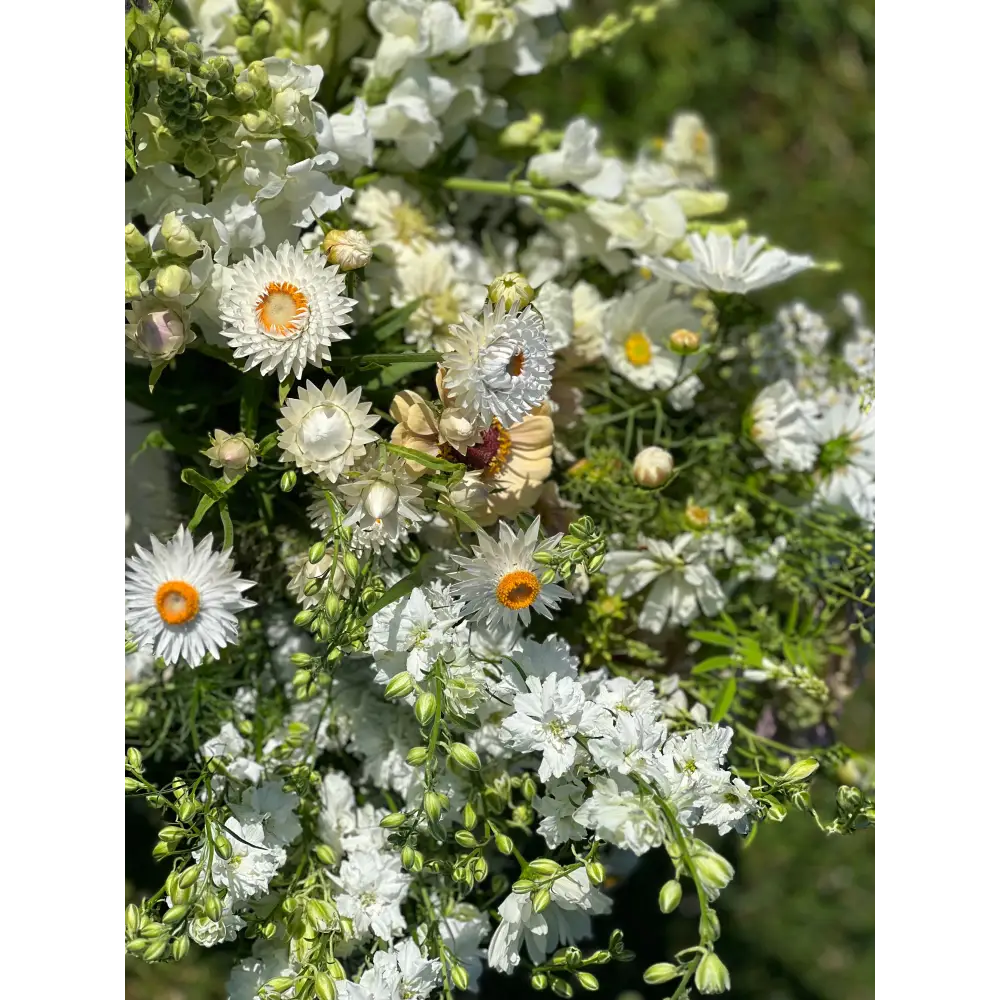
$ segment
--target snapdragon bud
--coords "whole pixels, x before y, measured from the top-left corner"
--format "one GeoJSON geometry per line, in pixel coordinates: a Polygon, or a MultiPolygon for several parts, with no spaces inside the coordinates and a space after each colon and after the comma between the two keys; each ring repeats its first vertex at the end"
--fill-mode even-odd
{"type": "Polygon", "coordinates": [[[252,102],[256,96],[255,88],[248,82],[242,81],[235,84],[233,88],[233,95],[238,102],[246,104],[252,102]]]}
{"type": "Polygon", "coordinates": [[[495,305],[501,302],[506,309],[526,307],[535,297],[535,291],[528,283],[524,275],[517,272],[506,272],[493,280],[488,287],[488,300],[495,305]]]}
{"type": "Polygon", "coordinates": [[[544,124],[544,119],[542,115],[536,112],[531,112],[527,118],[511,123],[501,132],[499,140],[502,147],[521,147],[530,145],[539,134],[544,124]]]}
{"type": "Polygon", "coordinates": [[[700,334],[694,331],[683,329],[679,329],[672,332],[669,338],[669,349],[675,353],[682,355],[689,355],[695,353],[699,349],[701,341],[700,334]]]}
{"type": "Polygon", "coordinates": [[[258,89],[269,86],[269,75],[266,65],[261,61],[254,61],[247,68],[247,78],[251,85],[258,89]]]}
{"type": "Polygon", "coordinates": [[[150,252],[149,243],[135,225],[130,223],[125,226],[125,241],[126,255],[129,260],[137,261],[148,259],[150,252]]]}
{"type": "Polygon", "coordinates": [[[181,352],[188,341],[189,332],[183,318],[172,310],[165,309],[151,312],[137,318],[136,322],[126,327],[126,339],[130,348],[135,355],[154,363],[165,363],[181,352]]]}
{"type": "Polygon", "coordinates": [[[635,482],[644,487],[652,488],[660,486],[666,481],[673,471],[674,467],[674,461],[670,452],[657,446],[651,446],[643,449],[636,455],[632,471],[635,482]]]}
{"type": "Polygon", "coordinates": [[[137,299],[141,297],[141,277],[138,271],[130,263],[126,263],[125,268],[125,300],[129,301],[137,299]]]}
{"type": "Polygon", "coordinates": [[[371,244],[366,235],[358,230],[330,230],[324,238],[322,248],[330,263],[338,265],[341,271],[350,271],[365,267],[371,261],[373,252],[371,244]]]}
{"type": "Polygon", "coordinates": [[[194,256],[199,250],[200,244],[193,231],[174,212],[170,212],[163,219],[160,231],[167,249],[170,253],[183,257],[194,256]]]}
{"type": "Polygon", "coordinates": [[[155,281],[155,294],[161,298],[175,298],[184,293],[191,283],[191,275],[187,268],[177,264],[172,264],[157,270],[155,281]]]}

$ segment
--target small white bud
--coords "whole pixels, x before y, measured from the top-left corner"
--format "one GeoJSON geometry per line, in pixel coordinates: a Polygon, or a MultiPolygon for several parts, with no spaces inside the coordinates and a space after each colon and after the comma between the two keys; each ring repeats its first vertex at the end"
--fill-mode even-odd
{"type": "Polygon", "coordinates": [[[323,240],[322,249],[331,264],[337,264],[341,271],[350,271],[365,267],[372,259],[372,246],[365,234],[356,230],[330,230],[323,240]]]}
{"type": "Polygon", "coordinates": [[[633,464],[633,477],[636,483],[642,486],[651,488],[661,486],[672,473],[674,468],[674,461],[670,452],[657,446],[651,446],[644,449],[637,454],[633,464]]]}

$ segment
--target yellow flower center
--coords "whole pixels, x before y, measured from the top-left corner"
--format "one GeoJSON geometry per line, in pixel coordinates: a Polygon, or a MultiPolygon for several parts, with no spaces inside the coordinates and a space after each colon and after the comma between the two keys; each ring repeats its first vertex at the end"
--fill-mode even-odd
{"type": "Polygon", "coordinates": [[[703,156],[708,152],[709,144],[709,138],[705,130],[699,128],[695,133],[692,139],[692,147],[696,155],[703,156]]]}
{"type": "Polygon", "coordinates": [[[534,573],[524,570],[516,570],[504,575],[496,585],[496,596],[499,602],[506,607],[513,610],[520,610],[531,605],[538,596],[541,590],[541,584],[538,578],[534,573]]]}
{"type": "Polygon", "coordinates": [[[420,238],[431,239],[434,235],[433,231],[423,214],[419,209],[409,204],[403,203],[393,209],[391,214],[396,227],[396,238],[399,243],[409,244],[420,238]]]}
{"type": "Polygon", "coordinates": [[[626,339],[624,345],[625,354],[630,363],[638,367],[648,365],[652,359],[652,350],[649,338],[642,331],[633,331],[626,339]]]}
{"type": "Polygon", "coordinates": [[[653,277],[651,269],[645,266],[638,267],[639,274],[643,279],[648,281],[653,277]]]}
{"type": "Polygon", "coordinates": [[[522,373],[525,360],[523,352],[519,351],[510,358],[507,367],[507,372],[513,377],[517,377],[522,373]]]}
{"type": "Polygon", "coordinates": [[[164,622],[170,625],[179,625],[188,622],[198,614],[200,603],[198,591],[187,582],[174,580],[163,583],[157,590],[155,601],[157,610],[164,622]]]}
{"type": "Polygon", "coordinates": [[[286,336],[297,331],[297,324],[308,307],[308,302],[304,294],[295,286],[287,282],[270,282],[256,303],[256,313],[258,320],[267,333],[278,336],[286,336]]]}
{"type": "Polygon", "coordinates": [[[688,520],[692,525],[698,528],[703,528],[709,525],[711,517],[710,512],[705,508],[693,504],[689,504],[685,512],[688,520]]]}

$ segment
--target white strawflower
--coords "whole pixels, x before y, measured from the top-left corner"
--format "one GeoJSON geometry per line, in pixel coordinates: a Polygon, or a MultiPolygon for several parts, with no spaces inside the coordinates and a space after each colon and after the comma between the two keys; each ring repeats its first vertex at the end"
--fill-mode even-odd
{"type": "Polygon", "coordinates": [[[383,454],[381,449],[373,445],[369,449],[361,468],[356,469],[356,476],[338,484],[337,489],[349,510],[342,525],[355,527],[354,539],[360,547],[379,549],[385,546],[393,547],[404,541],[411,529],[428,518],[421,496],[421,488],[415,484],[417,477],[407,469],[405,460],[397,456],[383,454]]]}
{"type": "Polygon", "coordinates": [[[659,258],[643,257],[636,262],[640,265],[647,267],[657,276],[670,278],[685,284],[720,292],[745,294],[783,281],[815,265],[814,259],[806,255],[796,255],[779,248],[766,248],[766,240],[762,238],[752,239],[745,233],[735,243],[729,234],[721,234],[712,231],[706,237],[693,233],[686,238],[692,259],[682,261],[665,257],[659,258]]]}
{"type": "Polygon", "coordinates": [[[314,473],[334,483],[346,467],[350,468],[365,452],[367,445],[379,437],[369,429],[379,420],[377,416],[369,414],[371,403],[361,401],[361,387],[348,391],[342,377],[335,385],[328,381],[319,389],[310,381],[298,388],[297,398],[287,398],[277,422],[280,429],[278,444],[283,450],[280,457],[283,462],[294,462],[304,471],[314,473]]]}
{"type": "Polygon", "coordinates": [[[441,362],[446,390],[458,408],[484,428],[489,427],[494,417],[506,428],[519,423],[546,400],[551,386],[554,363],[540,315],[531,309],[507,311],[501,302],[484,310],[480,320],[464,314],[461,322],[449,327],[448,349],[441,362]]]}
{"type": "Polygon", "coordinates": [[[706,561],[712,553],[711,546],[703,543],[690,533],[683,533],[670,542],[664,540],[640,538],[641,550],[610,552],[606,558],[603,569],[608,578],[608,593],[628,598],[644,589],[655,580],[656,584],[650,592],[638,620],[639,627],[659,633],[665,625],[689,624],[699,612],[707,616],[716,615],[725,604],[725,595],[706,561]]]}
{"type": "Polygon", "coordinates": [[[805,471],[813,467],[818,451],[818,446],[814,437],[814,430],[809,418],[811,414],[790,383],[783,379],[760,391],[751,408],[749,435],[763,452],[769,464],[779,470],[805,471]]]}
{"type": "Polygon", "coordinates": [[[300,379],[307,363],[318,366],[331,358],[329,344],[350,338],[342,327],[350,321],[350,311],[356,300],[344,297],[345,280],[336,267],[326,267],[323,254],[306,252],[286,242],[279,246],[276,254],[269,249],[256,250],[224,273],[219,312],[223,326],[221,333],[232,345],[234,358],[246,358],[244,371],[259,366],[263,375],[277,370],[278,378],[285,379],[292,373],[300,379]]]}
{"type": "Polygon", "coordinates": [[[136,555],[126,561],[125,624],[140,647],[151,646],[155,655],[171,665],[181,660],[196,667],[207,654],[216,660],[222,648],[238,639],[238,621],[235,613],[256,604],[241,595],[254,584],[234,572],[231,551],[213,552],[211,535],[207,536],[196,546],[183,524],[166,545],[151,537],[151,552],[136,545],[136,555]]]}
{"type": "Polygon", "coordinates": [[[466,612],[477,620],[490,624],[498,621],[513,627],[519,618],[524,625],[530,624],[530,608],[547,618],[552,618],[551,610],[564,598],[570,596],[565,589],[553,583],[543,584],[540,579],[546,568],[535,560],[535,553],[549,551],[556,546],[562,536],[554,535],[538,543],[540,518],[536,517],[527,530],[515,532],[507,522],[499,521],[499,538],[495,541],[481,531],[477,534],[478,544],[473,546],[474,559],[457,555],[452,558],[462,568],[451,574],[456,594],[467,602],[466,612]]]}
{"type": "Polygon", "coordinates": [[[875,409],[873,404],[866,413],[862,408],[860,398],[853,397],[835,403],[822,413],[816,425],[815,435],[820,447],[816,477],[818,484],[816,498],[851,510],[864,520],[874,521],[875,445],[875,409]]]}
{"type": "Polygon", "coordinates": [[[636,456],[633,463],[633,479],[640,485],[650,488],[654,488],[663,484],[674,470],[674,461],[670,452],[657,446],[650,446],[641,450],[636,456]]]}

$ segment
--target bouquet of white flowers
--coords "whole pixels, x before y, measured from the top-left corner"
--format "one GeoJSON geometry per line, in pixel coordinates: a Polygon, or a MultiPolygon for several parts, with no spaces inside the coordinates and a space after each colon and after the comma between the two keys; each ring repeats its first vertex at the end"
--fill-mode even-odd
{"type": "Polygon", "coordinates": [[[403,1000],[475,991],[486,968],[560,997],[598,989],[602,965],[634,959],[621,929],[595,935],[592,917],[613,912],[605,864],[665,850],[675,876],[652,890],[666,915],[688,894],[701,912],[697,941],[644,971],[678,998],[729,989],[714,902],[735,874],[731,863],[704,840],[711,832],[741,838],[800,809],[831,834],[874,824],[874,764],[837,742],[836,722],[874,628],[874,336],[854,296],[828,317],[795,302],[769,320],[752,293],[825,265],[752,236],[717,184],[714,142],[697,114],[677,113],[666,135],[627,161],[603,146],[597,126],[580,117],[557,129],[513,102],[514,82],[560,60],[576,59],[657,16],[660,0],[567,32],[563,0],[129,0],[126,4],[126,395],[156,422],[144,444],[177,464],[183,524],[135,549],[126,565],[126,791],[164,816],[153,855],[164,866],[162,888],[126,909],[126,952],[151,963],[182,959],[190,946],[240,942],[229,997],[403,1000]],[[837,789],[823,811],[809,797],[813,782],[837,789]]]}

